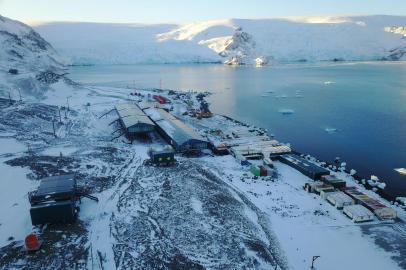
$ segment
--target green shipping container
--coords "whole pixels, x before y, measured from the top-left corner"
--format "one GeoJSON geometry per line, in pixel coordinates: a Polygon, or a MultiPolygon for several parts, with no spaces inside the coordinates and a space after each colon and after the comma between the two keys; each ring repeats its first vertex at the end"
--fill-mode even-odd
{"type": "Polygon", "coordinates": [[[250,167],[250,171],[254,176],[258,176],[259,178],[260,174],[260,169],[255,165],[251,165],[250,167]]]}

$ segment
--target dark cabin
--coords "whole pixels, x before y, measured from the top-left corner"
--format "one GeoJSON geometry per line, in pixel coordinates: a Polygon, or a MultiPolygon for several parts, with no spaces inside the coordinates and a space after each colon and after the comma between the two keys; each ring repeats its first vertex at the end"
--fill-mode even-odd
{"type": "Polygon", "coordinates": [[[9,74],[15,75],[18,75],[19,71],[17,69],[11,68],[13,69],[9,69],[8,73],[9,71],[9,74]]]}
{"type": "Polygon", "coordinates": [[[42,179],[40,185],[36,191],[29,193],[29,199],[31,206],[30,212],[31,216],[32,225],[37,225],[51,223],[72,223],[76,221],[77,217],[77,209],[76,204],[77,200],[76,193],[76,182],[74,174],[67,174],[69,175],[53,176],[42,179]]]}
{"type": "Polygon", "coordinates": [[[166,147],[152,147],[148,150],[148,154],[150,158],[151,163],[160,166],[166,166],[174,164],[176,160],[175,159],[175,152],[171,146],[167,145],[166,147]]]}

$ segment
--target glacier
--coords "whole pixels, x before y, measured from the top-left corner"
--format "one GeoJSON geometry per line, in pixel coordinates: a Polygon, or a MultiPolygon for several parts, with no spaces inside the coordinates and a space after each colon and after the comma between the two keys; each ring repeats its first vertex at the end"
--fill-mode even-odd
{"type": "Polygon", "coordinates": [[[130,24],[54,22],[34,24],[34,29],[47,39],[60,53],[70,59],[70,63],[76,65],[111,64],[168,63],[226,63],[234,65],[263,63],[338,61],[406,60],[406,40],[405,36],[406,16],[391,16],[377,15],[375,16],[345,16],[299,17],[267,19],[230,19],[188,23],[184,24],[130,24]]]}

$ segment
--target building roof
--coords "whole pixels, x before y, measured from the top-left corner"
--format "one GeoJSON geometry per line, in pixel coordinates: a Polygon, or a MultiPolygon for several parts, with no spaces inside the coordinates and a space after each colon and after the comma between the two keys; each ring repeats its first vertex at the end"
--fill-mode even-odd
{"type": "Polygon", "coordinates": [[[220,142],[220,143],[224,144],[229,147],[244,145],[249,145],[254,143],[265,142],[270,142],[274,144],[278,144],[278,141],[274,140],[272,140],[267,136],[250,136],[252,137],[240,138],[226,139],[220,142]]]}
{"type": "Polygon", "coordinates": [[[342,192],[338,191],[339,192],[333,192],[328,195],[327,194],[327,198],[330,198],[337,202],[338,202],[347,203],[345,202],[352,203],[353,201],[353,199],[349,196],[346,194],[342,192]]]}
{"type": "Polygon", "coordinates": [[[36,196],[42,196],[56,194],[66,193],[70,193],[75,191],[75,179],[74,174],[66,174],[68,175],[55,176],[49,177],[42,179],[40,185],[37,190],[36,192],[36,196]]]}
{"type": "Polygon", "coordinates": [[[145,113],[153,119],[156,124],[175,142],[179,145],[191,140],[207,141],[196,132],[190,127],[185,124],[177,118],[171,114],[162,109],[158,108],[150,108],[145,110],[145,113]]]}
{"type": "Polygon", "coordinates": [[[374,215],[372,212],[363,206],[361,205],[356,204],[354,205],[345,206],[344,209],[346,212],[350,212],[351,213],[355,216],[361,217],[366,216],[368,216],[373,217],[374,215]]]}
{"type": "Polygon", "coordinates": [[[281,155],[282,158],[299,166],[304,169],[309,170],[315,173],[330,174],[330,173],[328,170],[302,158],[300,156],[293,154],[284,154],[286,155],[281,155]]]}
{"type": "Polygon", "coordinates": [[[372,198],[365,194],[361,192],[358,189],[354,188],[347,188],[344,192],[355,199],[358,200],[365,205],[370,208],[375,210],[376,209],[385,208],[388,206],[386,206],[377,200],[372,198]]]}
{"type": "Polygon", "coordinates": [[[136,125],[141,124],[154,125],[154,124],[150,119],[137,105],[130,103],[123,103],[115,105],[115,108],[120,118],[126,129],[127,129],[136,125]]]}

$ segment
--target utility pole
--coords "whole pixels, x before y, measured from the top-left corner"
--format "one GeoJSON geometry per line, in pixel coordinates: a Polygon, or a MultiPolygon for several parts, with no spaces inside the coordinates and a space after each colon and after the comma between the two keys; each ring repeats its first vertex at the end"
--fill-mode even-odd
{"type": "Polygon", "coordinates": [[[8,94],[9,94],[9,100],[10,104],[12,104],[11,95],[10,90],[8,94]]]}
{"type": "Polygon", "coordinates": [[[59,116],[59,120],[60,124],[62,124],[61,115],[61,107],[58,107],[59,116]]]}
{"type": "Polygon", "coordinates": [[[57,138],[56,134],[55,125],[55,120],[53,117],[52,123],[53,129],[53,133],[55,137],[56,138],[57,138]]]}
{"type": "Polygon", "coordinates": [[[22,98],[20,88],[17,88],[19,94],[20,102],[22,102],[22,98]]]}
{"type": "Polygon", "coordinates": [[[31,155],[32,153],[31,145],[28,143],[28,154],[31,155]]]}
{"type": "Polygon", "coordinates": [[[311,269],[315,269],[314,264],[315,261],[319,258],[321,257],[319,256],[313,256],[312,261],[311,269]]]}
{"type": "Polygon", "coordinates": [[[69,103],[69,98],[71,97],[68,97],[66,98],[67,102],[67,110],[69,111],[70,110],[69,103]]]}

